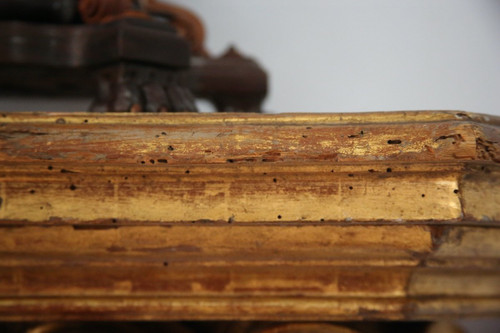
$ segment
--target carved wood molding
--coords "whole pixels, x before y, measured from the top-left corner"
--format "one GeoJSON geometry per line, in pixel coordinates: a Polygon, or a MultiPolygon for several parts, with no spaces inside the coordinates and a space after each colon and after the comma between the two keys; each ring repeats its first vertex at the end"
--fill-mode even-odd
{"type": "Polygon", "coordinates": [[[500,122],[498,118],[461,112],[425,111],[357,114],[139,114],[51,113],[0,113],[0,317],[5,320],[166,320],[308,320],[427,319],[500,314],[500,169],[498,165],[500,122]]]}

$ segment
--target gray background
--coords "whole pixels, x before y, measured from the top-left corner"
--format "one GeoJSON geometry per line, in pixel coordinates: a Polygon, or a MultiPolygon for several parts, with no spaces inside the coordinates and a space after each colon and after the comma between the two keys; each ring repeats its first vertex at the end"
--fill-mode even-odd
{"type": "Polygon", "coordinates": [[[271,92],[264,107],[271,112],[341,112],[430,109],[458,109],[500,115],[500,0],[339,0],[251,0],[247,1],[221,0],[177,0],[196,11],[202,17],[207,28],[207,46],[212,54],[219,55],[233,42],[243,52],[255,56],[270,73],[271,92]]]}

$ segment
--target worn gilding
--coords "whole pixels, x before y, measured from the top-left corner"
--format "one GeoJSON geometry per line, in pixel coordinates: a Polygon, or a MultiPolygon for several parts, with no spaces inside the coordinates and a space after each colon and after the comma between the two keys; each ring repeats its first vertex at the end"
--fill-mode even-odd
{"type": "Polygon", "coordinates": [[[8,320],[107,319],[145,320],[152,319],[311,320],[419,319],[500,314],[500,252],[497,244],[500,230],[499,154],[500,131],[498,118],[457,111],[423,111],[355,114],[160,114],[2,113],[0,117],[0,318],[8,320]]]}

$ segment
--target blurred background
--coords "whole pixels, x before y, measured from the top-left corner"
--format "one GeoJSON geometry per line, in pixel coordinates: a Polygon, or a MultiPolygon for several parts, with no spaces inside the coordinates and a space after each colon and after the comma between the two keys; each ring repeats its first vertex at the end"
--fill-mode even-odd
{"type": "Polygon", "coordinates": [[[195,11],[203,18],[207,31],[207,47],[212,54],[219,54],[234,42],[244,53],[254,55],[270,74],[270,93],[264,108],[270,112],[341,112],[426,109],[458,109],[500,115],[500,0],[377,0],[335,0],[254,0],[248,1],[216,0],[176,0],[195,11]]]}
{"type": "MultiPolygon", "coordinates": [[[[268,72],[270,77],[270,92],[264,106],[265,112],[345,112],[432,109],[456,109],[500,115],[500,0],[494,0],[335,0],[253,0],[249,1],[217,0],[171,0],[191,9],[203,19],[207,33],[207,47],[211,55],[219,56],[231,45],[236,45],[244,54],[253,56],[268,72]]],[[[35,97],[20,97],[8,95],[0,99],[0,110],[86,110],[91,100],[82,98],[69,100],[35,97]]],[[[209,103],[201,102],[197,105],[203,111],[214,110],[209,103]]]]}

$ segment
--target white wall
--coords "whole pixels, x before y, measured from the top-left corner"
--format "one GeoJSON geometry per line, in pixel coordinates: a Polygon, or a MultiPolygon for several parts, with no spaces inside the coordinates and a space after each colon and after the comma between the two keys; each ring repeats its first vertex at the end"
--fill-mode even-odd
{"type": "Polygon", "coordinates": [[[376,110],[457,109],[500,115],[500,0],[300,0],[177,0],[176,2],[191,8],[202,17],[206,26],[208,49],[215,55],[219,54],[233,42],[244,52],[255,56],[269,72],[271,77],[271,91],[265,107],[271,112],[343,112],[376,110]]]}

